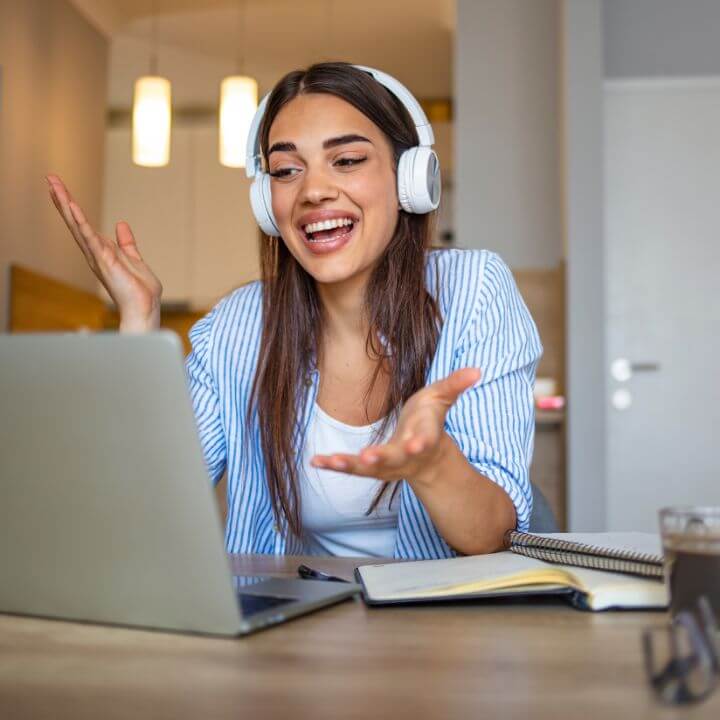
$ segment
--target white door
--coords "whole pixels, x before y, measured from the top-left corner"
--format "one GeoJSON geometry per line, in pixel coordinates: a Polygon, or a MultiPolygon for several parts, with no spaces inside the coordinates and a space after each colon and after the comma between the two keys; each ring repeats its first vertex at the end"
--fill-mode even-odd
{"type": "Polygon", "coordinates": [[[609,81],[605,90],[606,314],[608,387],[607,436],[607,522],[609,529],[657,530],[657,509],[670,504],[720,504],[720,219],[720,79],[609,81]]]}

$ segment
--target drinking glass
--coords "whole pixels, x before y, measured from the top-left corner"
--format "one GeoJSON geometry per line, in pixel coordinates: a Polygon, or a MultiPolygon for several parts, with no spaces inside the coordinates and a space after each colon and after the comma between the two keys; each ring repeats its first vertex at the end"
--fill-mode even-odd
{"type": "Polygon", "coordinates": [[[670,507],[660,510],[660,525],[665,561],[665,574],[670,600],[670,610],[673,617],[683,610],[695,610],[701,597],[705,597],[715,615],[715,622],[720,625],[720,507],[670,507]]]}

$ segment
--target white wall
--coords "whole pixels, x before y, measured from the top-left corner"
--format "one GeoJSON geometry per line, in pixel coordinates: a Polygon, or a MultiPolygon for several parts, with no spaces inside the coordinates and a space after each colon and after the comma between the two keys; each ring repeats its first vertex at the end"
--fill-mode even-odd
{"type": "Polygon", "coordinates": [[[604,246],[602,178],[603,154],[603,77],[679,76],[720,74],[720,1],[710,0],[563,0],[564,88],[565,97],[567,213],[568,394],[571,399],[568,423],[569,514],[571,529],[604,529],[607,494],[605,465],[607,389],[607,370],[603,361],[605,350],[604,246]]]}
{"type": "Polygon", "coordinates": [[[66,0],[0,0],[0,64],[3,76],[0,107],[0,331],[7,329],[7,271],[10,263],[18,263],[88,290],[94,289],[94,278],[48,197],[44,175],[54,171],[65,179],[85,209],[91,222],[99,223],[104,144],[107,46],[105,39],[66,0]]]}
{"type": "Polygon", "coordinates": [[[567,263],[566,316],[568,418],[567,423],[568,522],[572,529],[600,530],[605,524],[605,404],[602,191],[602,105],[603,45],[601,0],[458,0],[458,28],[456,54],[456,168],[458,240],[465,246],[497,249],[514,268],[553,267],[565,257],[567,263]]]}
{"type": "Polygon", "coordinates": [[[636,77],[720,75],[720,2],[716,0],[603,0],[605,63],[605,77],[636,77]]]}
{"type": "Polygon", "coordinates": [[[531,163],[516,164],[518,151],[531,136],[539,146],[549,134],[544,120],[562,130],[562,141],[552,151],[561,164],[564,190],[549,201],[560,204],[567,246],[567,349],[569,528],[601,531],[606,521],[605,416],[607,402],[604,327],[605,322],[603,200],[603,77],[720,74],[720,2],[716,0],[559,0],[561,60],[559,64],[562,114],[548,121],[549,111],[542,102],[535,102],[536,115],[545,107],[542,118],[516,112],[515,107],[529,107],[533,91],[542,85],[540,68],[530,69],[529,50],[520,48],[519,38],[536,50],[532,59],[547,70],[551,54],[538,52],[543,36],[549,45],[551,32],[545,24],[553,4],[547,0],[458,0],[458,31],[456,51],[457,163],[457,223],[460,242],[471,247],[484,246],[499,250],[515,266],[528,264],[543,247],[545,258],[560,250],[549,239],[552,225],[533,204],[544,191],[531,163]],[[510,207],[506,218],[488,206],[510,207]],[[503,187],[509,198],[497,197],[503,187]]]}
{"type": "Polygon", "coordinates": [[[513,268],[545,268],[557,266],[563,255],[561,211],[559,120],[559,20],[557,0],[458,0],[455,58],[456,176],[455,212],[458,244],[465,247],[487,248],[498,251],[513,268]]]}
{"type": "Polygon", "coordinates": [[[601,0],[563,0],[562,9],[563,82],[564,170],[567,259],[566,284],[567,372],[567,392],[569,400],[567,420],[568,523],[571,530],[598,531],[606,527],[606,443],[605,410],[607,404],[604,319],[605,309],[604,280],[603,179],[603,73],[601,0]]]}

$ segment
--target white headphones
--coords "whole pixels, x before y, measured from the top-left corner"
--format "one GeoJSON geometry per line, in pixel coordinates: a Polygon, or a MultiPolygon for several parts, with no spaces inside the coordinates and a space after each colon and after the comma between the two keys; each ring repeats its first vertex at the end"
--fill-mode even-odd
{"type": "MultiPolygon", "coordinates": [[[[404,151],[400,157],[397,170],[397,188],[400,205],[407,213],[424,214],[434,210],[439,206],[441,187],[439,161],[432,147],[434,140],[432,128],[420,105],[411,93],[398,81],[386,73],[365,66],[353,65],[358,69],[367,72],[401,101],[411,116],[417,132],[419,144],[404,151]]],[[[267,236],[281,236],[273,214],[270,177],[262,168],[262,155],[260,145],[259,130],[269,96],[268,92],[259,104],[250,128],[247,144],[246,173],[248,178],[254,178],[250,191],[250,200],[253,213],[260,228],[267,236]]]]}

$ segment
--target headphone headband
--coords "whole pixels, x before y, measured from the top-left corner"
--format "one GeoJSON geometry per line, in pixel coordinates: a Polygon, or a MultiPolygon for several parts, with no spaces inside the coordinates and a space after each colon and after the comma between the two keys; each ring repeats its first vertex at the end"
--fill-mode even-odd
{"type": "Polygon", "coordinates": [[[408,111],[415,126],[420,146],[432,146],[434,142],[434,136],[432,128],[420,104],[405,86],[387,73],[366,66],[354,65],[354,67],[368,73],[378,82],[385,87],[400,100],[408,111]]]}
{"type": "MultiPolygon", "coordinates": [[[[354,65],[352,67],[366,72],[398,98],[408,111],[415,126],[419,141],[418,146],[431,147],[434,143],[434,136],[432,128],[425,114],[417,100],[404,85],[394,78],[386,73],[366,66],[354,65]]],[[[267,93],[260,102],[252,121],[249,132],[246,149],[246,176],[252,179],[262,170],[262,155],[260,145],[259,130],[261,122],[264,116],[270,93],[267,93]]]]}

